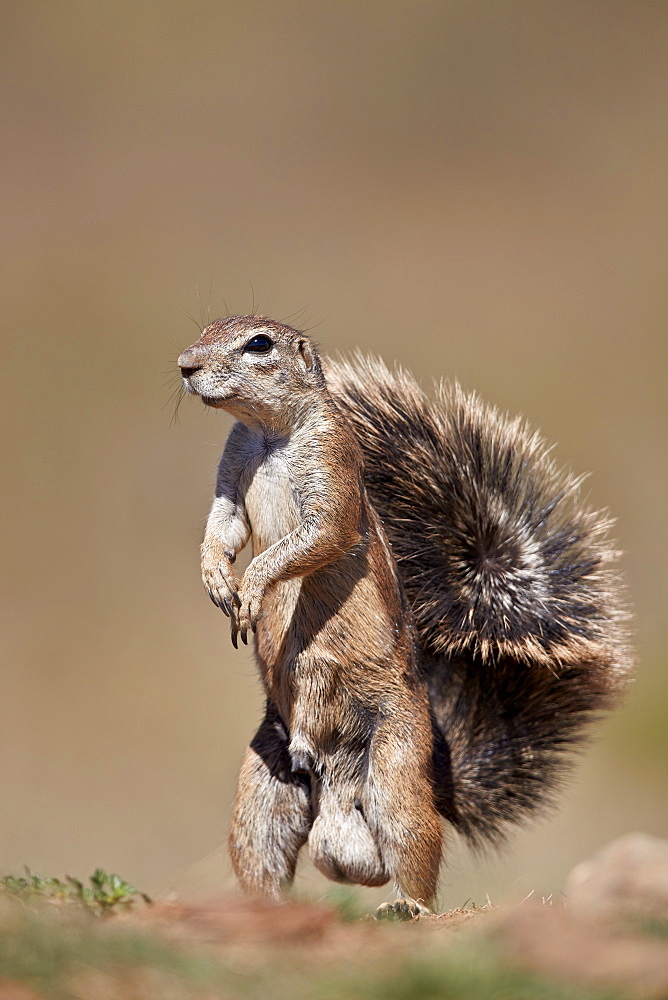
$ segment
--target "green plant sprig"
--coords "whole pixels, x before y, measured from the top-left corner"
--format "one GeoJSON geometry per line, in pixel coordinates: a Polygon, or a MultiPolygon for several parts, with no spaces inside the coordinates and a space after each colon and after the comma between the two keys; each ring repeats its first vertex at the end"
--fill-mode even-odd
{"type": "Polygon", "coordinates": [[[7,875],[0,877],[0,894],[20,902],[29,907],[45,902],[57,905],[79,905],[97,916],[104,916],[113,912],[126,911],[130,909],[140,900],[148,904],[152,903],[150,897],[113,873],[108,874],[101,868],[97,868],[89,878],[89,885],[67,874],[63,880],[55,877],[43,878],[26,867],[24,876],[7,875]]]}

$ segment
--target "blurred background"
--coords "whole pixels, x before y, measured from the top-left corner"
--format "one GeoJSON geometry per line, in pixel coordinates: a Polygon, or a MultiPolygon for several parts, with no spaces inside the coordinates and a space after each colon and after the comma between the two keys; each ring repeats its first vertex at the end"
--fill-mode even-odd
{"type": "MultiPolygon", "coordinates": [[[[187,398],[175,424],[169,399],[176,358],[209,316],[256,310],[309,329],[324,351],[363,349],[403,363],[428,386],[434,376],[454,377],[511,413],[521,412],[557,444],[555,457],[578,472],[588,471],[592,504],[613,510],[636,620],[640,674],[625,707],[601,726],[555,816],[516,837],[505,855],[476,859],[453,843],[443,882],[444,903],[560,892],[569,867],[602,843],[632,829],[668,835],[668,679],[664,665],[667,543],[665,436],[668,214],[668,6],[661,2],[496,2],[492,0],[337,2],[230,0],[63,0],[59,2],[4,5],[1,47],[2,167],[3,482],[1,867],[84,876],[99,864],[150,890],[207,895],[230,882],[224,841],[239,760],[260,716],[261,699],[250,652],[232,650],[225,618],[208,602],[200,583],[198,549],[228,420],[187,398]]],[[[330,887],[305,866],[297,890],[318,897],[330,887]]]]}

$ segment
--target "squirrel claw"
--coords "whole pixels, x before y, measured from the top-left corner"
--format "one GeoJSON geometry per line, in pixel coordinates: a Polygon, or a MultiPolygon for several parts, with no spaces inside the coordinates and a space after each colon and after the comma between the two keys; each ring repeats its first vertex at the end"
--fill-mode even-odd
{"type": "Polygon", "coordinates": [[[399,898],[392,903],[387,902],[382,904],[377,908],[374,916],[376,920],[406,921],[427,916],[434,916],[433,912],[416,900],[409,898],[399,898]]]}
{"type": "Polygon", "coordinates": [[[225,598],[218,593],[214,593],[211,597],[212,601],[217,608],[221,610],[224,614],[228,615],[228,611],[226,609],[226,602],[225,598]]]}

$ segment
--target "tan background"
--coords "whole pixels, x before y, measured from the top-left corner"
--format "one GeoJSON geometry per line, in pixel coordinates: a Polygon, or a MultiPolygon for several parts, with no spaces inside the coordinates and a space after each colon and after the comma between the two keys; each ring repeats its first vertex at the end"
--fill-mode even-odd
{"type": "MultiPolygon", "coordinates": [[[[261,703],[250,654],[231,650],[224,619],[207,601],[199,581],[197,550],[227,421],[187,399],[171,429],[168,378],[180,349],[198,336],[190,317],[258,308],[280,319],[294,313],[328,351],[358,346],[409,366],[424,381],[446,374],[544,429],[561,462],[589,471],[592,502],[613,508],[636,614],[641,673],[625,709],[603,726],[556,818],[516,838],[510,854],[481,862],[457,852],[444,879],[445,902],[455,905],[470,896],[559,892],[567,868],[602,841],[634,828],[667,835],[666,529],[665,412],[668,196],[668,7],[664,2],[323,2],[35,1],[5,6],[0,67],[3,108],[2,257],[3,499],[1,865],[6,871],[27,863],[42,873],[85,875],[99,863],[147,887],[209,892],[228,878],[222,841],[239,758],[258,718],[261,703]]],[[[320,894],[324,885],[305,872],[299,888],[320,894]]]]}

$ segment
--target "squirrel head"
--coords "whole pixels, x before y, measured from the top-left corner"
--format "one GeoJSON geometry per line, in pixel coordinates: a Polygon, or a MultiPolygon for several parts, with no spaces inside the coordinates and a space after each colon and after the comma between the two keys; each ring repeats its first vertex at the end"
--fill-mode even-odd
{"type": "Polygon", "coordinates": [[[305,410],[325,387],[320,361],[312,343],[303,333],[267,318],[255,316],[231,316],[213,322],[203,332],[199,340],[182,353],[178,360],[186,391],[201,397],[205,405],[226,410],[244,423],[277,426],[291,426],[300,411],[305,410]]]}

